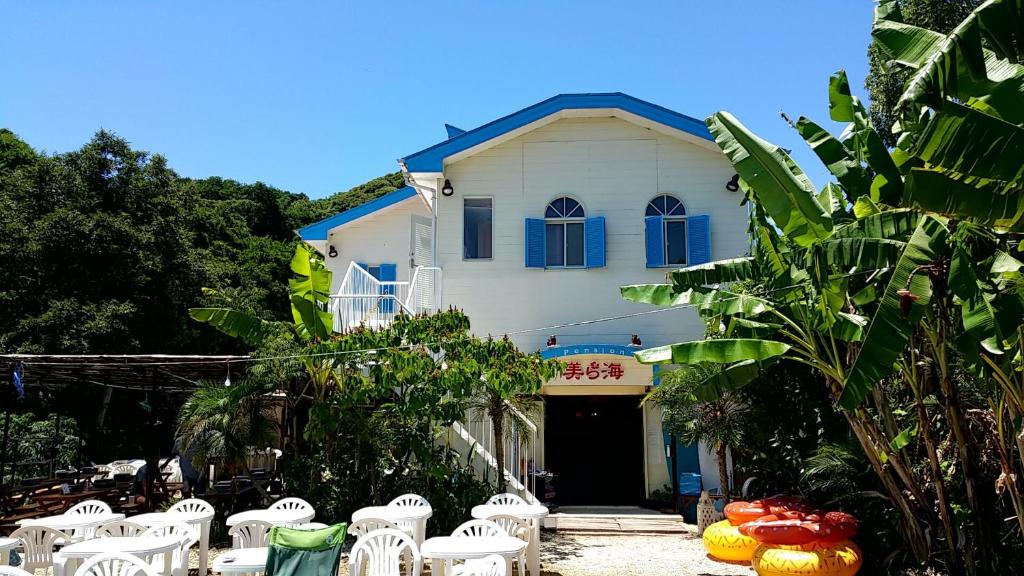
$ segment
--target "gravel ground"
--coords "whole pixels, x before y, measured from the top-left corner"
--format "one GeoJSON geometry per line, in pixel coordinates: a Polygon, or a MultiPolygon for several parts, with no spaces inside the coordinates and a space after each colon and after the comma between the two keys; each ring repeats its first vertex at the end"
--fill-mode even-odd
{"type": "Polygon", "coordinates": [[[628,534],[615,535],[551,533],[545,532],[542,538],[541,552],[542,576],[712,576],[755,576],[749,565],[723,563],[709,558],[705,552],[701,540],[694,533],[659,535],[628,534]]]}
{"type": "MultiPolygon", "coordinates": [[[[545,531],[542,535],[541,554],[542,576],[754,576],[753,570],[747,565],[730,564],[712,560],[705,554],[701,540],[694,533],[663,535],[645,535],[641,534],[615,535],[554,533],[545,531]]],[[[222,549],[210,549],[210,562],[215,557],[226,550],[222,549]]],[[[191,567],[197,568],[197,556],[193,549],[191,567]]],[[[339,576],[347,576],[346,558],[339,576]]]]}

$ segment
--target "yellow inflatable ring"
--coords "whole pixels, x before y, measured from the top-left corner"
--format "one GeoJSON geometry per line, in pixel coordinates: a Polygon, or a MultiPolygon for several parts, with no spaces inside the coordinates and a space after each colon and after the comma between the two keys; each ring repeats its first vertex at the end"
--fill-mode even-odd
{"type": "Polygon", "coordinates": [[[816,541],[808,544],[796,546],[788,546],[761,544],[755,551],[751,560],[752,565],[759,576],[789,576],[793,575],[810,576],[854,576],[861,566],[862,558],[860,549],[848,539],[836,542],[816,541]]]}
{"type": "Polygon", "coordinates": [[[703,541],[706,551],[716,559],[728,561],[749,562],[759,545],[758,541],[739,533],[737,526],[733,526],[727,519],[707,526],[703,534],[703,541]]]}

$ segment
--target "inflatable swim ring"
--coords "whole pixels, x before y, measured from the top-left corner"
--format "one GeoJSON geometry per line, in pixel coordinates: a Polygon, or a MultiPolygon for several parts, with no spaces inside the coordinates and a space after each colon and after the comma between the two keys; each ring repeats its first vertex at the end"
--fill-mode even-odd
{"type": "Polygon", "coordinates": [[[703,541],[706,551],[716,559],[730,561],[749,562],[755,550],[759,547],[759,542],[749,537],[739,533],[738,528],[731,524],[729,520],[722,520],[711,525],[706,528],[703,535],[703,541]]]}
{"type": "Polygon", "coordinates": [[[847,539],[839,542],[818,541],[799,546],[781,546],[762,544],[756,549],[751,560],[751,564],[759,576],[853,576],[860,569],[862,562],[861,550],[847,539]]]}

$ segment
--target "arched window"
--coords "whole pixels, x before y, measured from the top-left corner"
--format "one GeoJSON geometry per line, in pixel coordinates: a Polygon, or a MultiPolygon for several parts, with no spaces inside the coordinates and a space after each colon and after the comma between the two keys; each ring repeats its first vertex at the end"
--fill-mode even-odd
{"type": "Polygon", "coordinates": [[[662,194],[652,199],[646,207],[645,218],[647,226],[648,261],[660,266],[675,266],[688,264],[687,240],[687,225],[685,207],[676,197],[668,194],[662,194]],[[652,260],[652,255],[659,255],[660,259],[656,257],[652,260]]]}
{"type": "Polygon", "coordinates": [[[579,202],[569,197],[560,197],[551,202],[545,210],[545,267],[582,267],[585,263],[585,210],[579,202]]]}

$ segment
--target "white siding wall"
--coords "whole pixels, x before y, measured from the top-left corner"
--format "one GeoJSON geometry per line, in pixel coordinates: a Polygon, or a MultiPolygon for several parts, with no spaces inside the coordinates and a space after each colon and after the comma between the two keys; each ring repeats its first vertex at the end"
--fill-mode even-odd
{"type": "Polygon", "coordinates": [[[352,261],[374,265],[382,263],[393,263],[397,265],[396,279],[401,282],[410,280],[409,262],[410,254],[411,216],[415,214],[429,217],[430,213],[419,196],[414,196],[341,227],[330,230],[327,246],[334,245],[338,252],[338,256],[333,258],[326,257],[326,266],[333,271],[332,294],[338,290],[352,261]]]}
{"type": "MultiPolygon", "coordinates": [[[[659,193],[672,193],[683,201],[689,214],[711,214],[712,260],[743,255],[748,249],[746,210],[739,206],[741,195],[725,190],[725,184],[734,173],[723,154],[614,118],[573,118],[558,121],[448,166],[444,174],[454,184],[455,194],[438,200],[438,261],[444,272],[444,304],[462,307],[470,318],[476,335],[497,334],[648,310],[652,307],[621,300],[618,287],[628,284],[664,282],[664,269],[646,269],[643,218],[647,202],[659,193]],[[598,269],[542,270],[524,268],[524,218],[542,217],[548,201],[565,194],[582,201],[588,216],[606,216],[607,267],[598,269]],[[494,201],[494,258],[488,262],[462,260],[462,199],[466,196],[491,196],[494,201]]],[[[703,329],[695,312],[686,310],[647,315],[630,319],[512,336],[525,352],[540,349],[550,333],[557,334],[560,345],[579,343],[627,344],[630,333],[640,334],[645,347],[701,337],[703,329]]]]}

